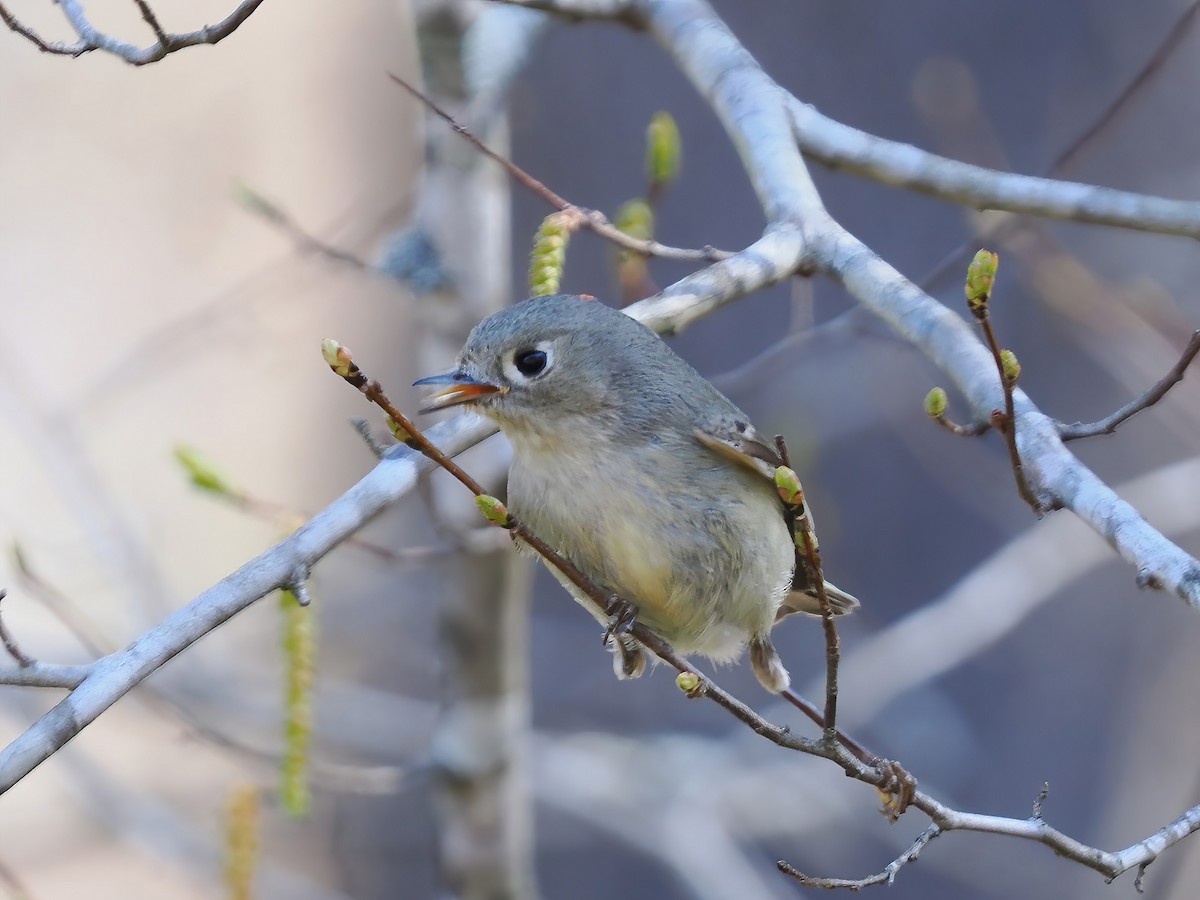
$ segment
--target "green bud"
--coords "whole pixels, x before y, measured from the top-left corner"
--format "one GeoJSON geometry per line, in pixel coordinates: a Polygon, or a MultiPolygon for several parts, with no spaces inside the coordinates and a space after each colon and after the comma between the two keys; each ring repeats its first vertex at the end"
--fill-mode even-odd
{"type": "Polygon", "coordinates": [[[694,673],[685,671],[678,674],[676,678],[676,684],[679,689],[689,696],[694,696],[702,684],[701,677],[694,673]]]}
{"type": "Polygon", "coordinates": [[[965,291],[969,307],[976,317],[981,319],[987,316],[987,305],[993,289],[999,261],[998,254],[981,248],[976,254],[968,268],[965,291]]]}
{"type": "Polygon", "coordinates": [[[653,238],[654,232],[654,213],[649,204],[641,197],[624,202],[618,209],[614,218],[614,225],[620,230],[631,236],[640,240],[649,240],[653,238]]]}
{"type": "Polygon", "coordinates": [[[934,387],[927,394],[924,401],[924,407],[926,414],[932,418],[941,418],[946,412],[948,405],[948,397],[946,391],[940,387],[934,387]]]}
{"type": "Polygon", "coordinates": [[[1006,379],[1010,385],[1016,383],[1021,373],[1021,366],[1014,352],[1005,348],[1000,354],[1001,365],[1006,379]]]}
{"type": "Polygon", "coordinates": [[[661,111],[654,114],[647,128],[646,170],[651,183],[657,185],[666,185],[672,181],[680,174],[682,153],[681,138],[676,122],[668,112],[661,111]]]}
{"type": "Polygon", "coordinates": [[[570,231],[561,213],[554,213],[544,219],[535,236],[531,257],[529,275],[529,287],[531,296],[541,296],[559,293],[565,262],[565,258],[570,236],[570,231]]]}
{"type": "Polygon", "coordinates": [[[387,416],[385,420],[387,427],[391,433],[398,441],[406,443],[412,439],[412,435],[391,416],[387,416]]]}
{"type": "Polygon", "coordinates": [[[783,501],[792,506],[801,506],[804,501],[803,489],[796,473],[790,467],[780,466],[775,470],[774,482],[778,492],[783,501]]]}
{"type": "Polygon", "coordinates": [[[350,351],[338,342],[330,338],[322,339],[321,348],[323,358],[335,373],[344,378],[349,377],[354,369],[354,365],[350,351]]]}
{"type": "Polygon", "coordinates": [[[492,524],[502,527],[508,527],[510,523],[507,507],[498,499],[489,495],[480,495],[475,498],[476,503],[484,517],[492,524]]]}
{"type": "Polygon", "coordinates": [[[221,495],[233,495],[235,491],[210,462],[196,448],[186,445],[180,445],[175,448],[175,457],[187,474],[194,487],[221,495]]]}

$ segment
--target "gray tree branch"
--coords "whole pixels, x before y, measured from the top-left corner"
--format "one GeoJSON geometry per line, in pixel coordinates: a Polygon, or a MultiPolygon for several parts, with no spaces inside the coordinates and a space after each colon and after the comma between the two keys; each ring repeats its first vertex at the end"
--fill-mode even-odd
{"type": "Polygon", "coordinates": [[[193,46],[218,43],[238,29],[257,9],[264,0],[244,0],[225,18],[213,25],[207,25],[198,30],[186,33],[169,33],[164,30],[152,8],[145,0],[134,0],[147,24],[155,36],[156,42],[144,47],[118,39],[99,30],[91,23],[84,6],[79,0],[53,0],[62,10],[77,38],[73,43],[46,40],[15,17],[4,5],[0,2],[0,19],[15,33],[25,38],[45,53],[75,57],[97,50],[112,54],[137,67],[159,61],[169,54],[193,46]]]}

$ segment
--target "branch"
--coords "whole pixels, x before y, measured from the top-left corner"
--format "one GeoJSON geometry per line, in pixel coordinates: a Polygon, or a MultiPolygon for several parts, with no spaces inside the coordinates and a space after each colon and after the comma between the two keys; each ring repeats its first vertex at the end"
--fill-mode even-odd
{"type": "MultiPolygon", "coordinates": [[[[1058,424],[1039,410],[1019,388],[1012,392],[1017,442],[1026,482],[1044,508],[1068,508],[1106,540],[1119,555],[1138,570],[1138,584],[1170,590],[1194,607],[1200,606],[1200,562],[1149,525],[1138,512],[1065,448],[1059,436],[1058,424]]],[[[974,336],[965,321],[919,289],[854,237],[840,228],[826,234],[828,242],[819,252],[830,274],[842,282],[853,297],[888,322],[896,333],[913,344],[957,384],[978,419],[990,418],[992,410],[1004,408],[1005,398],[991,353],[974,336]]]]}
{"type": "Polygon", "coordinates": [[[500,164],[513,179],[560,211],[569,214],[568,226],[572,228],[586,227],[617,246],[643,256],[694,262],[713,262],[729,258],[733,253],[709,247],[696,250],[671,247],[655,241],[636,238],[613,226],[603,213],[572,204],[502,155],[492,150],[470,131],[430,98],[399,76],[389,73],[389,78],[420,102],[431,112],[440,118],[484,156],[500,164]]]}
{"type": "Polygon", "coordinates": [[[1172,387],[1183,379],[1185,371],[1200,351],[1200,330],[1196,330],[1192,335],[1180,358],[1166,375],[1151,388],[1107,417],[1092,423],[1059,424],[1059,434],[1064,442],[1081,438],[1114,433],[1117,427],[1136,414],[1160,401],[1172,387]]]}
{"type": "Polygon", "coordinates": [[[91,23],[80,0],[56,0],[78,38],[73,44],[56,41],[47,41],[15,17],[0,3],[0,19],[15,33],[27,39],[45,53],[77,57],[95,50],[100,50],[119,57],[133,65],[140,66],[159,61],[167,55],[189,47],[204,44],[216,44],[234,32],[257,10],[264,0],[244,0],[226,17],[214,25],[205,26],[196,31],[176,34],[168,33],[163,29],[155,13],[145,0],[134,0],[156,38],[156,42],[144,48],[118,39],[98,30],[91,23]]]}
{"type": "Polygon", "coordinates": [[[848,889],[852,891],[880,884],[893,885],[898,870],[908,863],[916,861],[922,850],[943,831],[937,824],[932,824],[898,857],[877,874],[859,879],[822,878],[806,875],[782,860],[777,862],[778,869],[806,886],[826,889],[848,889]]]}
{"type": "Polygon", "coordinates": [[[638,27],[639,20],[636,14],[634,0],[492,0],[499,4],[534,10],[554,15],[566,21],[575,22],[602,20],[618,21],[633,27],[638,27]]]}
{"type": "Polygon", "coordinates": [[[1196,238],[1200,238],[1200,203],[1170,199],[1073,182],[1001,172],[942,157],[916,147],[871,135],[822,115],[815,108],[789,95],[786,101],[796,140],[805,154],[834,169],[839,169],[978,209],[991,209],[1196,238]]]}
{"type": "Polygon", "coordinates": [[[15,667],[0,667],[0,685],[74,689],[81,685],[92,672],[96,664],[82,665],[54,665],[34,661],[27,665],[19,665],[15,667]]]}

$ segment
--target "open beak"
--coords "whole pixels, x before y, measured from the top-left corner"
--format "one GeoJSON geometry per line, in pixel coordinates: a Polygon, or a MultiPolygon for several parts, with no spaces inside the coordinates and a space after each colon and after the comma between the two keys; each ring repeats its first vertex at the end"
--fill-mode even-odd
{"type": "Polygon", "coordinates": [[[429,396],[419,408],[419,412],[426,413],[465,403],[489,395],[508,392],[506,388],[477,380],[460,370],[449,373],[425,378],[415,381],[413,386],[436,385],[445,385],[445,387],[429,396]]]}

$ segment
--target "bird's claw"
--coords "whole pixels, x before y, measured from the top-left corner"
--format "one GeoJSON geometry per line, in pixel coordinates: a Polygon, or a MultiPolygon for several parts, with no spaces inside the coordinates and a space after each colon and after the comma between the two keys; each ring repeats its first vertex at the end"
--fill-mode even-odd
{"type": "Polygon", "coordinates": [[[636,606],[621,597],[614,595],[605,611],[609,616],[608,624],[603,635],[603,645],[607,647],[613,639],[629,632],[636,620],[638,610],[636,606]]]}

